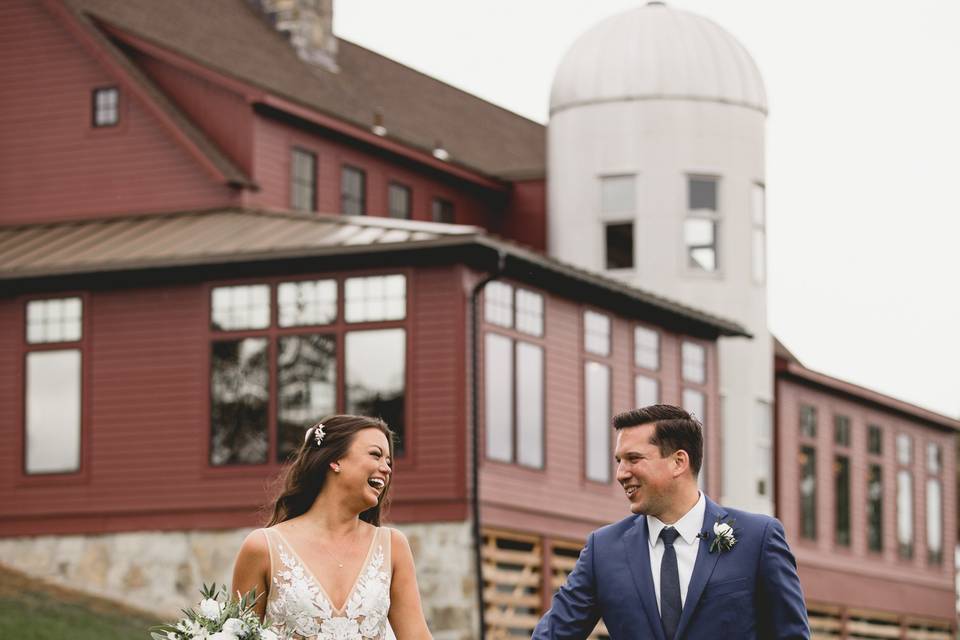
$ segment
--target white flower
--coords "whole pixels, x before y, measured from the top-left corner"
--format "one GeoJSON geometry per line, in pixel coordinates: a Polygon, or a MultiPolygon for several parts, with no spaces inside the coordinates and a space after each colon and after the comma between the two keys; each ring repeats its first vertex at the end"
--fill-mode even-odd
{"type": "Polygon", "coordinates": [[[279,636],[276,633],[269,629],[264,629],[260,631],[260,640],[279,640],[279,636]]]}
{"type": "Polygon", "coordinates": [[[221,631],[211,635],[208,640],[239,640],[237,636],[231,633],[221,631]]]}
{"type": "Polygon", "coordinates": [[[169,630],[166,634],[167,639],[170,640],[178,640],[178,638],[177,634],[169,630]]]}
{"type": "Polygon", "coordinates": [[[199,604],[200,614],[204,617],[213,620],[215,620],[219,618],[221,610],[221,604],[215,600],[209,598],[204,600],[199,604]]]}
{"type": "Polygon", "coordinates": [[[714,534],[719,537],[724,537],[728,536],[732,534],[732,527],[727,523],[717,522],[714,526],[714,534]]]}
{"type": "Polygon", "coordinates": [[[244,627],[243,623],[240,619],[234,618],[230,618],[225,621],[222,627],[223,632],[237,636],[242,634],[244,627]]]}

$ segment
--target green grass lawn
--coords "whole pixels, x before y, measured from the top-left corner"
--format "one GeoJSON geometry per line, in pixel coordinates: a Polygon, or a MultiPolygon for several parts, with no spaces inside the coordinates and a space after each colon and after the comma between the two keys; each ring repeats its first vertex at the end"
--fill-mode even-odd
{"type": "Polygon", "coordinates": [[[47,586],[13,573],[0,570],[0,638],[14,640],[150,640],[147,628],[159,622],[139,612],[132,612],[110,602],[47,586]]]}

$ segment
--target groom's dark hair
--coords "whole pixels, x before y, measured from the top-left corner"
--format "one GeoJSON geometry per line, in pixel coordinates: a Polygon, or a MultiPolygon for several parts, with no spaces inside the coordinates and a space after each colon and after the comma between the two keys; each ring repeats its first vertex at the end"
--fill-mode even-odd
{"type": "Polygon", "coordinates": [[[687,452],[694,477],[698,476],[702,464],[703,448],[702,425],[698,420],[682,408],[665,404],[655,404],[649,406],[617,414],[613,419],[613,425],[616,430],[653,423],[655,427],[650,443],[658,447],[661,456],[665,457],[679,450],[687,452]]]}

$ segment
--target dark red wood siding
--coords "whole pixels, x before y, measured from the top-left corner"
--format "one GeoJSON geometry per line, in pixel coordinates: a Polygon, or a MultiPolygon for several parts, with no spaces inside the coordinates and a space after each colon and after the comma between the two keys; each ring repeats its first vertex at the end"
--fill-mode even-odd
{"type": "Polygon", "coordinates": [[[213,207],[233,203],[234,190],[218,182],[174,139],[117,78],[51,14],[38,2],[16,0],[0,3],[0,84],[5,92],[0,111],[0,223],[17,223],[129,214],[139,212],[213,207]],[[120,125],[96,129],[91,126],[92,90],[104,86],[120,87],[120,125]]]}
{"type": "Polygon", "coordinates": [[[956,485],[955,434],[868,404],[779,376],[777,380],[777,516],[783,521],[788,540],[796,555],[807,600],[856,608],[878,609],[905,614],[953,618],[955,613],[953,551],[956,541],[956,485]],[[816,407],[818,420],[815,444],[817,455],[816,484],[817,490],[816,541],[800,537],[799,464],[799,414],[801,404],[816,407]],[[834,446],[833,417],[836,413],[851,418],[851,446],[841,452],[850,457],[851,479],[851,543],[848,548],[835,544],[833,459],[841,450],[834,446]],[[897,469],[895,438],[901,432],[913,438],[913,511],[914,557],[908,561],[897,556],[897,469]],[[926,512],[926,446],[929,441],[940,445],[943,453],[942,482],[943,518],[943,562],[936,566],[927,563],[926,512]],[[868,550],[866,481],[869,463],[878,460],[883,468],[883,553],[868,550]],[[867,425],[879,425],[883,431],[883,454],[874,460],[867,456],[867,425]]]}
{"type": "MultiPolygon", "coordinates": [[[[26,299],[0,299],[0,535],[159,529],[208,528],[253,525],[262,521],[258,510],[271,496],[271,481],[281,469],[275,464],[213,468],[207,464],[208,418],[208,285],[202,284],[97,292],[86,296],[87,336],[84,358],[89,392],[85,397],[84,472],[75,476],[23,477],[22,440],[23,311],[26,299]]],[[[392,521],[462,520],[466,516],[464,315],[462,308],[464,271],[453,266],[413,270],[409,287],[408,431],[410,456],[397,461],[392,521]]]]}
{"type": "Polygon", "coordinates": [[[543,252],[547,252],[547,219],[546,182],[544,178],[521,180],[514,182],[509,205],[505,214],[499,224],[491,230],[500,235],[536,249],[543,252]]]}

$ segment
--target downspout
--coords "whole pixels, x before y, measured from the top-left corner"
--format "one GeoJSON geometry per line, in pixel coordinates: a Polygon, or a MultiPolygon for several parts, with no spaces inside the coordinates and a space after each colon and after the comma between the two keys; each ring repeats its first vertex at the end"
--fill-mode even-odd
{"type": "Polygon", "coordinates": [[[477,400],[479,395],[478,328],[478,297],[488,283],[499,278],[505,270],[506,254],[501,249],[498,253],[497,268],[475,285],[472,289],[469,306],[470,328],[471,370],[471,391],[470,395],[471,413],[471,504],[473,524],[472,529],[474,545],[474,556],[477,587],[477,601],[479,618],[480,640],[485,640],[487,628],[485,618],[484,586],[482,550],[482,537],[480,521],[479,490],[479,405],[477,400]]]}

